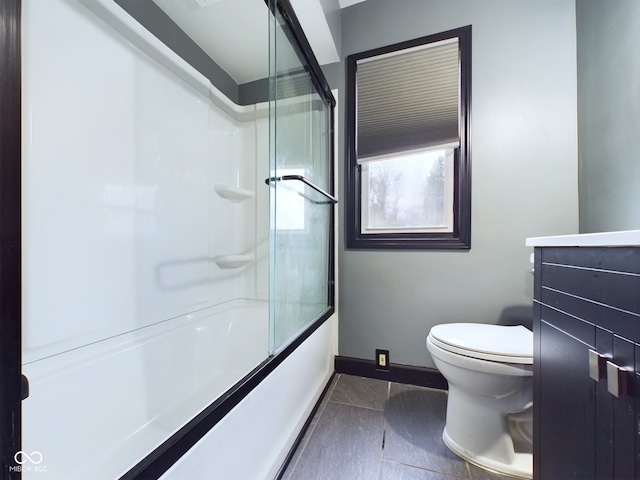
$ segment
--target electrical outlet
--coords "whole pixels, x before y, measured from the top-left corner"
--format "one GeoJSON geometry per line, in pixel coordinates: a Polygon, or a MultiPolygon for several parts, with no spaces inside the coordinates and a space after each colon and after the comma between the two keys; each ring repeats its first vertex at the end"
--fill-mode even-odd
{"type": "Polygon", "coordinates": [[[381,370],[389,370],[389,350],[376,349],[376,369],[381,370]]]}

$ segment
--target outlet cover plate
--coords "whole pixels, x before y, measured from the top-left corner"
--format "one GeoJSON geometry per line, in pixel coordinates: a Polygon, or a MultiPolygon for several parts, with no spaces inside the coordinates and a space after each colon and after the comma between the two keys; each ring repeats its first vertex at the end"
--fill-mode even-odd
{"type": "Polygon", "coordinates": [[[375,362],[376,364],[376,370],[389,371],[389,350],[377,349],[376,350],[375,362]]]}

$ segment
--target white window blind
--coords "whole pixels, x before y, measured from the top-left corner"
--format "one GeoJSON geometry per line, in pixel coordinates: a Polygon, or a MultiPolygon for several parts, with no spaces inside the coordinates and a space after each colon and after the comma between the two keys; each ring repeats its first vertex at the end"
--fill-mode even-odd
{"type": "Polygon", "coordinates": [[[460,78],[458,37],[452,39],[361,60],[357,62],[357,103],[356,107],[357,125],[357,155],[359,163],[382,156],[410,150],[420,150],[441,144],[459,146],[459,116],[460,78]]]}

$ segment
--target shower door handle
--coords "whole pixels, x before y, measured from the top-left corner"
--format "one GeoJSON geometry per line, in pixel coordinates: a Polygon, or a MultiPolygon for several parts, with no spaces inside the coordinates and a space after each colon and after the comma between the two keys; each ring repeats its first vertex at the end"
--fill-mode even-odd
{"type": "Polygon", "coordinates": [[[339,202],[336,198],[301,175],[283,175],[278,177],[270,177],[265,179],[265,183],[270,186],[272,186],[272,182],[285,181],[300,181],[326,198],[327,200],[318,201],[313,199],[309,196],[302,192],[296,192],[301,196],[315,204],[335,204],[339,202]]]}

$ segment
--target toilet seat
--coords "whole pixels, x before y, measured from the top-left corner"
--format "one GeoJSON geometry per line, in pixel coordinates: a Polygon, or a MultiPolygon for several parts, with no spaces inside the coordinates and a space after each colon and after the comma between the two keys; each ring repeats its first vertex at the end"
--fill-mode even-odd
{"type": "Polygon", "coordinates": [[[483,360],[504,363],[527,364],[533,364],[533,333],[523,326],[507,326],[471,323],[436,324],[431,330],[429,334],[430,341],[436,346],[444,350],[469,357],[483,360]]]}

